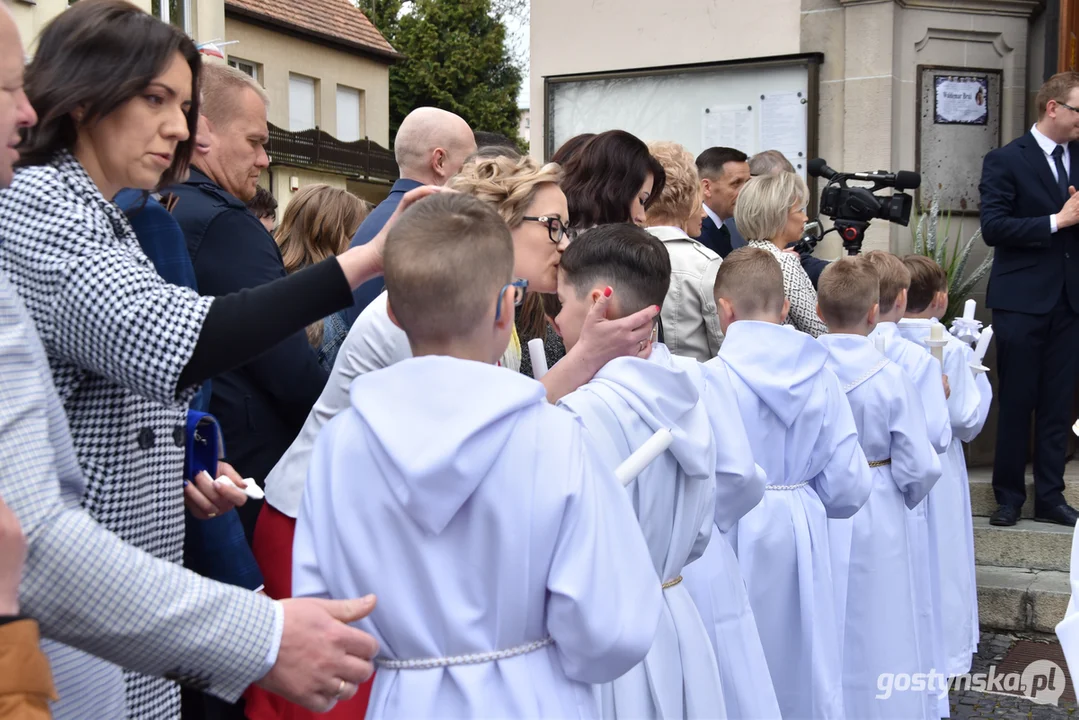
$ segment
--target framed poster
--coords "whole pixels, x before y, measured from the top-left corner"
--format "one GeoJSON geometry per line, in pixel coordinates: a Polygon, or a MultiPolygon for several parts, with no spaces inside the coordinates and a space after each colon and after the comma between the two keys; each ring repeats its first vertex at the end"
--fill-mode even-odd
{"type": "Polygon", "coordinates": [[[988,121],[989,94],[990,90],[988,77],[982,76],[934,75],[934,124],[986,125],[988,121]]]}

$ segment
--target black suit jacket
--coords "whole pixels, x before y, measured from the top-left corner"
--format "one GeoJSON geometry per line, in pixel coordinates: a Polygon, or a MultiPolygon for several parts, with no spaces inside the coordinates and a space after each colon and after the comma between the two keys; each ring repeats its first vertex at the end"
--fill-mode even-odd
{"type": "MultiPolygon", "coordinates": [[[[227,458],[243,477],[253,477],[260,485],[297,435],[328,377],[302,330],[240,367],[214,378],[210,412],[219,420],[225,439],[227,458]]],[[[183,229],[201,294],[221,296],[270,282],[287,275],[276,242],[243,203],[194,168],[187,183],[167,189],[180,198],[172,213],[183,229]]],[[[248,502],[241,510],[257,509],[258,503],[248,502]]],[[[250,531],[252,517],[240,512],[250,531]]]]}
{"type": "Polygon", "coordinates": [[[732,252],[730,236],[723,237],[711,217],[706,215],[702,222],[702,228],[700,236],[696,239],[707,247],[715,252],[723,259],[732,252]]]}
{"type": "MultiPolygon", "coordinates": [[[[1051,310],[1064,292],[1073,311],[1079,311],[1079,226],[1074,226],[1051,233],[1050,216],[1059,212],[1065,201],[1054,178],[1045,155],[1030,132],[1003,147],[990,152],[984,160],[980,186],[982,234],[987,245],[996,249],[988,287],[987,304],[990,308],[1041,315],[1051,310]]],[[[1079,187],[1079,141],[1069,144],[1070,160],[1069,178],[1072,185],[1079,187]]]]}

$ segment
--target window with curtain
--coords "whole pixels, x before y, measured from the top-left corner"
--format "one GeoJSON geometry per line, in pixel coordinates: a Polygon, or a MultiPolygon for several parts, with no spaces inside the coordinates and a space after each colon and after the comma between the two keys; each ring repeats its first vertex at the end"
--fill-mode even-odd
{"type": "Polygon", "coordinates": [[[311,129],[316,127],[316,79],[304,76],[290,73],[289,80],[289,131],[297,132],[311,129]]]}
{"type": "Polygon", "coordinates": [[[361,114],[362,91],[338,84],[336,98],[337,120],[337,138],[344,142],[353,142],[359,140],[363,137],[363,132],[361,114]]]}

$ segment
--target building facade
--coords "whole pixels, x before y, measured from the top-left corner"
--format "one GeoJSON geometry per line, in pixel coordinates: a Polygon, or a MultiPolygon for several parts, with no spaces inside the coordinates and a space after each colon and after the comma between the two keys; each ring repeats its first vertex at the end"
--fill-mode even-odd
{"type": "MultiPolygon", "coordinates": [[[[132,0],[140,8],[185,30],[199,45],[213,43],[223,57],[207,54],[207,62],[226,62],[256,78],[269,94],[270,143],[267,148],[272,164],[259,183],[273,192],[282,211],[299,187],[319,182],[346,189],[374,204],[384,198],[398,173],[389,144],[389,67],[400,56],[350,0],[132,0]]],[[[68,7],[72,0],[14,0],[13,7],[17,25],[32,54],[33,40],[48,21],[68,7]]]]}

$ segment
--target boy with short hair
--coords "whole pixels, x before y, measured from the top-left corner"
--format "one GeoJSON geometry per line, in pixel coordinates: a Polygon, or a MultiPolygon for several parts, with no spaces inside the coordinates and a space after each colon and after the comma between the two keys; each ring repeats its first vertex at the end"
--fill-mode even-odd
{"type": "Polygon", "coordinates": [[[788,309],[780,266],[770,252],[748,247],[730,253],[717,274],[715,293],[725,340],[718,356],[707,365],[730,376],[756,462],[763,467],[769,482],[762,501],[739,520],[734,530],[737,552],[783,717],[843,718],[837,618],[830,564],[827,519],[850,517],[868,500],[873,480],[858,438],[853,415],[835,374],[826,368],[828,353],[816,339],[782,324],[788,309]]]}
{"type": "MultiPolygon", "coordinates": [[[[949,677],[968,673],[977,644],[976,610],[977,604],[972,522],[968,478],[962,444],[973,440],[981,426],[981,397],[970,366],[973,356],[971,348],[945,331],[947,343],[943,348],[943,368],[949,383],[948,414],[952,430],[952,440],[942,457],[943,475],[928,498],[927,515],[930,531],[930,551],[936,557],[940,587],[940,627],[944,666],[939,670],[949,677]]],[[[912,275],[905,316],[898,324],[899,330],[904,337],[925,347],[932,327],[948,308],[947,275],[936,262],[923,256],[907,255],[902,261],[912,275]]]]}
{"type": "Polygon", "coordinates": [[[885,673],[924,673],[917,640],[917,624],[907,520],[908,509],[918,506],[941,474],[940,460],[929,441],[925,414],[916,389],[903,370],[878,351],[867,337],[876,324],[879,307],[879,278],[872,264],[862,257],[847,257],[833,263],[822,273],[818,286],[818,313],[830,332],[818,339],[829,351],[827,367],[837,375],[853,411],[860,443],[872,470],[874,486],[867,502],[852,518],[830,520],[833,563],[841,622],[844,710],[849,718],[926,718],[926,703],[921,693],[899,692],[879,700],[878,678],[885,673]]]}
{"type": "MultiPolygon", "coordinates": [[[[715,499],[716,449],[709,417],[701,396],[701,367],[691,358],[673,357],[665,345],[654,343],[649,358],[623,357],[609,361],[590,382],[561,399],[558,404],[579,417],[606,466],[616,467],[661,428],[669,429],[675,437],[672,445],[625,487],[650,551],[656,587],[662,587],[665,602],[653,645],[644,661],[619,678],[597,688],[604,718],[691,718],[714,717],[723,704],[719,673],[706,629],[682,581],[683,567],[701,555],[708,540],[715,499]]],[[[567,247],[559,262],[558,295],[562,308],[554,322],[569,351],[576,343],[588,312],[598,299],[614,290],[607,317],[621,317],[665,301],[671,278],[671,261],[662,241],[632,224],[611,224],[588,230],[567,247]]],[[[750,457],[744,458],[747,473],[755,471],[750,457]]]]}
{"type": "Polygon", "coordinates": [[[466,195],[443,193],[420,201],[401,216],[387,239],[384,264],[391,316],[406,331],[414,358],[357,378],[351,386],[351,406],[324,426],[314,450],[295,535],[293,581],[294,596],[351,597],[377,592],[380,604],[361,624],[382,647],[367,717],[464,717],[473,716],[599,717],[591,684],[610,681],[640,662],[650,648],[660,615],[661,591],[632,507],[611,470],[595,455],[578,420],[547,403],[542,384],[494,365],[508,345],[520,283],[512,279],[513,245],[506,225],[488,204],[466,195]]]}

